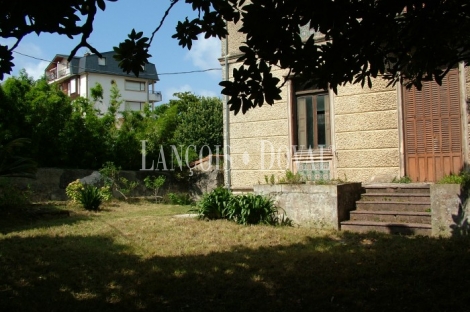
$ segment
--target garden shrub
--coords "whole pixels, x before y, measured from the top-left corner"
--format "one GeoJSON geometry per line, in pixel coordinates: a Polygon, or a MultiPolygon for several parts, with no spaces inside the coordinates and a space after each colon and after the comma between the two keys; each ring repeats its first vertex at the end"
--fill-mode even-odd
{"type": "Polygon", "coordinates": [[[21,190],[17,187],[11,184],[7,177],[3,179],[0,179],[0,208],[14,208],[23,207],[30,204],[30,198],[31,192],[29,189],[25,190],[21,190]]]}
{"type": "Polygon", "coordinates": [[[204,195],[202,199],[199,201],[195,210],[198,214],[200,218],[215,219],[227,219],[244,225],[253,224],[288,225],[292,225],[292,221],[284,213],[280,214],[279,208],[275,204],[272,198],[261,195],[250,194],[238,195],[233,195],[229,190],[220,187],[204,195]]]}
{"type": "MultiPolygon", "coordinates": [[[[81,183],[79,179],[76,180],[68,184],[66,188],[66,194],[69,199],[72,203],[81,203],[81,199],[82,193],[87,185],[81,183]]],[[[112,194],[111,190],[109,186],[106,185],[101,187],[100,188],[96,187],[98,191],[100,194],[102,201],[108,201],[112,199],[112,194]]]]}
{"type": "Polygon", "coordinates": [[[246,225],[251,224],[269,224],[274,225],[278,223],[278,209],[274,202],[274,200],[268,197],[262,195],[248,194],[233,196],[228,205],[227,214],[228,219],[232,220],[240,224],[246,225]]]}
{"type": "Polygon", "coordinates": [[[97,211],[103,200],[103,198],[99,188],[95,186],[87,184],[86,184],[80,189],[79,194],[80,194],[78,200],[86,210],[88,210],[97,211]]]}
{"type": "Polygon", "coordinates": [[[65,191],[67,196],[71,202],[75,203],[79,202],[80,192],[83,188],[84,186],[80,181],[79,179],[76,180],[68,184],[65,191]]]}
{"type": "Polygon", "coordinates": [[[107,161],[99,171],[102,176],[103,183],[111,192],[114,190],[120,194],[127,200],[129,195],[132,191],[134,189],[140,184],[135,181],[130,181],[124,177],[120,176],[121,167],[118,167],[112,162],[107,161]]]}
{"type": "Polygon", "coordinates": [[[167,195],[168,201],[170,204],[177,205],[189,205],[193,204],[193,201],[191,197],[188,193],[168,193],[167,195]]]}
{"type": "Polygon", "coordinates": [[[144,179],[144,183],[146,187],[147,188],[151,190],[152,190],[155,201],[158,201],[159,197],[161,200],[161,198],[158,194],[160,189],[164,184],[166,180],[165,176],[161,176],[157,177],[153,176],[148,176],[144,179]]]}
{"type": "Polygon", "coordinates": [[[232,195],[230,191],[222,187],[218,187],[212,191],[204,194],[202,198],[197,204],[195,211],[199,216],[199,218],[215,219],[219,219],[226,218],[226,208],[232,197],[232,195]]]}

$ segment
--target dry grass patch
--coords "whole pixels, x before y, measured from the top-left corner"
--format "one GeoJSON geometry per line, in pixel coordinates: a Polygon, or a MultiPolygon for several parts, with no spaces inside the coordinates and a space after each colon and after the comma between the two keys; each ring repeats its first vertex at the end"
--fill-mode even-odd
{"type": "Polygon", "coordinates": [[[422,237],[404,237],[373,234],[361,235],[333,232],[322,232],[306,228],[257,226],[241,226],[225,220],[205,221],[189,218],[178,218],[173,215],[187,213],[188,207],[144,204],[132,205],[113,203],[100,212],[87,212],[74,207],[57,207],[71,210],[71,217],[47,219],[19,219],[5,227],[6,218],[0,225],[0,311],[28,310],[101,311],[142,310],[161,311],[266,311],[302,311],[314,309],[320,311],[440,311],[444,310],[465,311],[468,303],[461,298],[468,290],[470,246],[468,238],[438,239],[422,237]]]}

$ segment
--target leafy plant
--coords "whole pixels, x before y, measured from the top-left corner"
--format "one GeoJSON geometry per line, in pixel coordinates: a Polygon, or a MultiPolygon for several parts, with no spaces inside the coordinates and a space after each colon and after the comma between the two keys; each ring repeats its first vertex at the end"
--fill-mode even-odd
{"type": "Polygon", "coordinates": [[[97,211],[102,202],[103,199],[100,190],[95,186],[87,184],[86,184],[80,189],[79,194],[80,194],[78,200],[86,210],[88,210],[97,211]]]}
{"type": "Polygon", "coordinates": [[[266,184],[274,185],[275,183],[275,178],[274,174],[271,174],[271,176],[266,175],[264,176],[266,184]]]}
{"type": "Polygon", "coordinates": [[[99,189],[101,196],[104,202],[105,201],[110,201],[112,198],[113,197],[112,192],[110,187],[105,185],[100,188],[99,189]]]}
{"type": "MultiPolygon", "coordinates": [[[[66,193],[67,197],[72,201],[70,202],[76,203],[80,202],[80,199],[82,195],[82,192],[86,186],[85,184],[81,183],[79,179],[76,180],[68,184],[66,188],[66,193]]],[[[112,199],[112,193],[110,187],[105,185],[99,188],[98,189],[100,194],[103,201],[108,201],[112,199]]]]}
{"type": "Polygon", "coordinates": [[[65,191],[68,198],[74,203],[79,202],[80,194],[80,193],[84,186],[80,181],[79,179],[76,180],[68,184],[65,191]]]}
{"type": "Polygon", "coordinates": [[[285,176],[279,179],[279,183],[295,184],[299,184],[304,182],[302,175],[298,172],[294,174],[291,170],[287,169],[285,173],[285,176]]]}
{"type": "Polygon", "coordinates": [[[393,178],[392,183],[410,183],[412,182],[411,178],[405,175],[405,176],[399,178],[395,177],[393,178]]]}
{"type": "Polygon", "coordinates": [[[17,150],[21,148],[30,143],[30,140],[25,138],[19,138],[10,141],[4,145],[0,144],[0,176],[9,177],[19,177],[34,178],[37,170],[37,166],[36,162],[29,158],[17,155],[17,150]]]}
{"type": "Polygon", "coordinates": [[[230,201],[227,208],[227,218],[243,225],[254,224],[269,224],[273,225],[278,224],[278,209],[274,202],[274,200],[268,197],[262,195],[248,194],[242,194],[244,195],[233,196],[230,201]]]}
{"type": "Polygon", "coordinates": [[[145,187],[153,191],[153,195],[155,199],[155,201],[157,201],[159,197],[158,193],[160,188],[164,185],[166,179],[165,176],[161,176],[157,177],[153,176],[147,176],[144,180],[145,187]]]}
{"type": "Polygon", "coordinates": [[[464,181],[464,175],[462,174],[457,175],[455,174],[449,174],[451,175],[447,175],[440,179],[437,183],[440,184],[462,184],[464,181]]]}
{"type": "Polygon", "coordinates": [[[251,224],[289,225],[292,225],[292,221],[284,214],[279,214],[279,209],[275,204],[273,199],[260,195],[250,194],[238,195],[234,195],[227,189],[219,187],[211,192],[204,195],[202,199],[198,203],[195,210],[198,214],[200,218],[215,219],[227,219],[244,225],[251,224]]]}
{"type": "Polygon", "coordinates": [[[129,193],[138,186],[138,182],[134,181],[130,181],[124,177],[120,176],[120,172],[121,168],[115,166],[113,162],[106,162],[103,166],[99,171],[103,178],[103,184],[107,187],[112,191],[114,190],[123,196],[127,201],[129,193]]]}
{"type": "Polygon", "coordinates": [[[169,203],[172,204],[176,205],[180,205],[184,206],[185,205],[189,205],[193,204],[193,201],[191,197],[188,193],[169,193],[167,194],[169,201],[169,203]]]}
{"type": "Polygon", "coordinates": [[[227,189],[222,187],[218,187],[212,191],[203,195],[202,199],[198,202],[194,211],[198,214],[199,218],[215,219],[219,219],[226,218],[226,210],[229,203],[232,197],[232,193],[227,189]]]}
{"type": "Polygon", "coordinates": [[[7,178],[2,178],[0,181],[0,208],[16,208],[24,206],[30,204],[30,200],[31,190],[21,190],[14,186],[10,182],[7,178]]]}

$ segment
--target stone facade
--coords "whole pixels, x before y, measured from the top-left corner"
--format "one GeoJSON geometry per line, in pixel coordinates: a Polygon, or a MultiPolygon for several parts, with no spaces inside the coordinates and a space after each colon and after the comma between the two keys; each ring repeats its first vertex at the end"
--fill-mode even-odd
{"type": "MultiPolygon", "coordinates": [[[[378,78],[373,81],[373,88],[363,87],[358,84],[338,87],[338,94],[329,91],[330,104],[331,148],[329,157],[331,178],[367,183],[376,182],[389,182],[406,174],[405,170],[404,155],[401,86],[387,87],[388,81],[378,78]]],[[[271,106],[267,104],[248,111],[244,116],[241,112],[237,115],[230,114],[231,179],[231,187],[245,189],[264,182],[266,176],[280,177],[285,175],[285,169],[296,171],[295,154],[291,151],[294,139],[293,129],[292,96],[293,89],[289,81],[282,88],[282,99],[271,106]]],[[[229,24],[228,48],[226,53],[225,41],[222,42],[222,56],[220,60],[224,73],[226,69],[224,65],[227,58],[229,73],[240,66],[236,61],[240,54],[239,47],[244,38],[237,30],[237,26],[229,24]]],[[[465,80],[461,85],[461,99],[462,105],[469,99],[470,89],[470,70],[465,67],[465,80]]],[[[468,135],[463,140],[464,154],[468,153],[470,113],[468,113],[463,129],[468,135]]],[[[283,81],[288,72],[283,70],[275,70],[274,74],[283,81]]],[[[470,155],[463,158],[469,159],[470,155]]]]}
{"type": "Polygon", "coordinates": [[[341,178],[353,181],[367,182],[372,181],[389,182],[395,177],[400,176],[398,118],[398,109],[397,90],[386,86],[386,82],[381,79],[374,79],[372,88],[363,88],[359,85],[349,85],[338,88],[338,95],[334,97],[335,126],[334,130],[336,157],[336,175],[341,178]]]}

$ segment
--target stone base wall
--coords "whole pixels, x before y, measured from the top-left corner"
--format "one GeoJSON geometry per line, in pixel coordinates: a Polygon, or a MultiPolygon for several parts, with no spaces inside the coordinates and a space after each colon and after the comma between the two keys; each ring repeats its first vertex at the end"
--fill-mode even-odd
{"type": "Polygon", "coordinates": [[[361,183],[346,183],[348,184],[330,185],[286,184],[272,185],[254,185],[254,193],[271,196],[279,207],[283,209],[288,217],[293,220],[296,224],[318,228],[334,229],[338,230],[340,222],[349,218],[349,212],[355,208],[355,201],[359,199],[362,192],[361,183]]]}
{"type": "Polygon", "coordinates": [[[469,218],[470,210],[468,198],[461,193],[460,185],[456,184],[435,184],[430,186],[431,195],[432,235],[445,237],[463,235],[469,235],[470,233],[469,218]]]}

